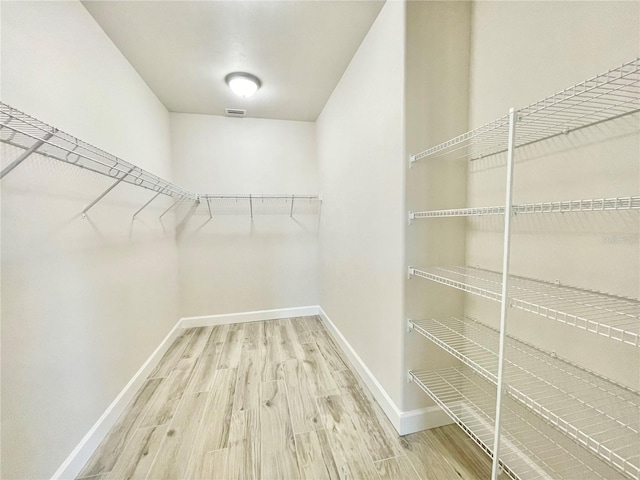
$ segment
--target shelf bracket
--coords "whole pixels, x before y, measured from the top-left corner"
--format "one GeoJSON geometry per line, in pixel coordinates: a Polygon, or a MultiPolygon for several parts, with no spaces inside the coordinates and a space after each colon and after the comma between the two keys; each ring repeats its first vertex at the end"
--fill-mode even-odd
{"type": "Polygon", "coordinates": [[[151,203],[160,195],[162,194],[162,191],[159,191],[147,202],[137,211],[134,213],[132,219],[135,219],[137,215],[151,203]]]}
{"type": "Polygon", "coordinates": [[[408,224],[409,226],[413,225],[413,222],[415,218],[415,215],[413,211],[409,211],[408,216],[408,224]]]}
{"type": "Polygon", "coordinates": [[[249,195],[250,207],[250,211],[251,219],[253,219],[253,210],[252,195],[249,195]]]}
{"type": "Polygon", "coordinates": [[[410,280],[413,274],[414,276],[415,272],[415,269],[411,266],[408,267],[408,272],[407,279],[409,279],[410,280]]]}
{"type": "Polygon", "coordinates": [[[413,168],[413,164],[415,161],[415,155],[410,155],[409,158],[409,167],[410,169],[413,168]]]}
{"type": "Polygon", "coordinates": [[[410,370],[408,370],[407,375],[407,383],[412,383],[413,381],[412,371],[410,370]]]}
{"type": "Polygon", "coordinates": [[[210,217],[211,220],[213,216],[210,204],[210,199],[207,197],[205,197],[207,202],[208,209],[210,217]]]}
{"type": "Polygon", "coordinates": [[[415,326],[411,319],[407,319],[407,333],[412,333],[415,327],[415,326]]]}
{"type": "Polygon", "coordinates": [[[33,145],[12,162],[5,168],[0,172],[0,179],[4,178],[8,174],[39,148],[49,139],[52,137],[55,131],[46,134],[43,139],[40,140],[33,145]]]}
{"type": "Polygon", "coordinates": [[[165,215],[171,210],[180,202],[182,201],[184,197],[182,195],[181,197],[176,200],[176,201],[172,203],[170,207],[169,207],[159,216],[159,220],[161,220],[164,215],[165,215]]]}
{"type": "Polygon", "coordinates": [[[136,167],[134,166],[126,173],[113,184],[86,207],[82,210],[82,218],[86,218],[86,213],[110,192],[128,176],[136,167]]]}
{"type": "Polygon", "coordinates": [[[291,206],[290,213],[290,217],[291,219],[293,214],[294,202],[295,197],[293,194],[291,197],[291,206]]]}

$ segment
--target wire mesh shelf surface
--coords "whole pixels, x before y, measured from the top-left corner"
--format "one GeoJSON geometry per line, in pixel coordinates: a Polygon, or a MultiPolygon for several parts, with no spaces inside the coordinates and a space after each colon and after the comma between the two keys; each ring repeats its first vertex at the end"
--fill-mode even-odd
{"type": "MultiPolygon", "coordinates": [[[[516,148],[619,117],[637,112],[640,108],[640,58],[637,58],[614,69],[584,81],[578,84],[518,110],[517,131],[515,142],[516,148]]],[[[460,157],[478,158],[506,151],[509,124],[507,115],[487,124],[410,157],[411,163],[428,157],[435,158],[454,152],[460,157]]]]}
{"type": "MultiPolygon", "coordinates": [[[[632,478],[640,478],[640,394],[516,339],[508,336],[505,351],[505,389],[506,393],[591,451],[632,478]]],[[[493,384],[497,384],[499,332],[472,319],[451,317],[446,319],[430,319],[411,322],[415,330],[453,355],[493,384]]]]}
{"type": "Polygon", "coordinates": [[[20,148],[26,151],[33,150],[42,155],[73,165],[131,184],[152,190],[172,197],[196,200],[196,195],[169,182],[145,170],[78,139],[5,104],[0,102],[0,141],[20,148]]]}
{"type": "Polygon", "coordinates": [[[321,204],[321,201],[318,195],[293,195],[271,194],[241,194],[223,195],[203,194],[198,196],[210,215],[243,214],[251,215],[256,214],[286,214],[292,216],[295,214],[313,214],[317,213],[321,204]]]}
{"type": "MultiPolygon", "coordinates": [[[[640,210],[640,196],[627,196],[623,197],[548,202],[522,204],[513,206],[514,215],[523,214],[536,214],[582,212],[595,212],[629,210],[640,210]]],[[[490,207],[475,207],[440,210],[410,212],[410,219],[418,219],[442,217],[461,217],[495,215],[505,215],[505,206],[492,206],[490,207]]]]}
{"type": "MultiPolygon", "coordinates": [[[[510,276],[509,300],[511,306],[628,344],[640,347],[640,300],[617,296],[590,290],[555,284],[538,280],[515,276],[510,276]]],[[[427,269],[410,268],[410,274],[440,283],[473,294],[499,302],[503,299],[501,293],[502,273],[471,267],[432,267],[427,269]]]]}
{"type": "MultiPolygon", "coordinates": [[[[503,399],[500,460],[505,470],[512,478],[529,479],[556,479],[561,478],[602,479],[616,479],[624,476],[572,441],[543,420],[536,416],[508,397],[503,399]]],[[[496,395],[496,388],[466,367],[452,367],[444,370],[421,372],[410,372],[411,379],[431,398],[477,443],[490,455],[492,451],[496,395]]]]}

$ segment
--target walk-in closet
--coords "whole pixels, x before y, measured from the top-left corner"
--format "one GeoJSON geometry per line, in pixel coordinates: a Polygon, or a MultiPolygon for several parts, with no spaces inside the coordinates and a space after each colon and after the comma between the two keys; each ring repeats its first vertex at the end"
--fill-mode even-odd
{"type": "Polygon", "coordinates": [[[633,1],[252,1],[1,0],[0,4],[0,232],[1,479],[264,479],[493,479],[640,480],[640,3],[633,1]]]}

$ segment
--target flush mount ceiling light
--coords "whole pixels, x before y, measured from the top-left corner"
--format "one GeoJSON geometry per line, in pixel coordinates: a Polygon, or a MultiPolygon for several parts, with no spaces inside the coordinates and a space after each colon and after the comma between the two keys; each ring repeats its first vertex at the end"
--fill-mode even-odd
{"type": "Polygon", "coordinates": [[[260,80],[255,76],[251,74],[243,72],[234,72],[229,74],[225,77],[225,81],[233,92],[240,97],[246,98],[252,96],[260,88],[261,84],[260,80]]]}

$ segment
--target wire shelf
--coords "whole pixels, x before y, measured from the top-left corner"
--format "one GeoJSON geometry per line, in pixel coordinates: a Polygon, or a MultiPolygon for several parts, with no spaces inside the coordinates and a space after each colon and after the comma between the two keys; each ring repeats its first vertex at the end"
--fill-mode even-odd
{"type": "MultiPolygon", "coordinates": [[[[629,210],[640,210],[640,196],[627,196],[622,197],[564,201],[546,202],[522,204],[513,206],[514,215],[523,214],[537,214],[583,212],[595,212],[629,210]]],[[[493,215],[505,215],[505,206],[493,206],[491,207],[476,207],[440,210],[409,212],[410,220],[443,217],[463,217],[493,215]]]]}
{"type": "Polygon", "coordinates": [[[321,203],[318,195],[294,195],[272,194],[236,194],[224,195],[202,194],[198,196],[210,216],[216,215],[243,214],[251,215],[256,214],[286,214],[292,216],[296,214],[316,214],[319,210],[321,203]]]}
{"type": "MultiPolygon", "coordinates": [[[[518,110],[515,148],[520,147],[633,113],[640,111],[640,57],[633,60],[605,73],[596,76],[530,105],[518,110]]],[[[509,123],[507,114],[496,120],[410,157],[411,163],[426,158],[437,158],[456,151],[459,158],[470,157],[472,160],[506,151],[509,123]]]]}
{"type": "MultiPolygon", "coordinates": [[[[500,462],[505,471],[511,478],[524,480],[535,479],[620,479],[625,477],[582,448],[551,426],[506,396],[502,406],[500,462]]],[[[487,453],[492,456],[493,433],[496,397],[496,388],[465,367],[453,367],[445,370],[422,372],[409,371],[410,378],[437,404],[487,453]]]]}
{"type": "MultiPolygon", "coordinates": [[[[510,276],[510,305],[514,307],[634,346],[640,347],[640,300],[617,296],[590,290],[567,286],[516,276],[510,276]]],[[[463,291],[499,302],[502,298],[501,291],[502,273],[471,267],[433,267],[422,270],[410,267],[410,274],[440,283],[463,291]]]]}
{"type": "MultiPolygon", "coordinates": [[[[631,478],[640,478],[640,393],[634,391],[512,337],[507,337],[505,354],[505,392],[583,446],[631,478]]],[[[445,319],[431,319],[410,322],[415,330],[457,358],[491,383],[497,386],[499,332],[470,318],[459,319],[454,317],[445,319]]]]}
{"type": "Polygon", "coordinates": [[[196,195],[173,184],[145,170],[63,132],[20,111],[0,102],[0,141],[27,151],[34,151],[41,155],[88,170],[169,196],[182,199],[197,200],[196,195]]]}

